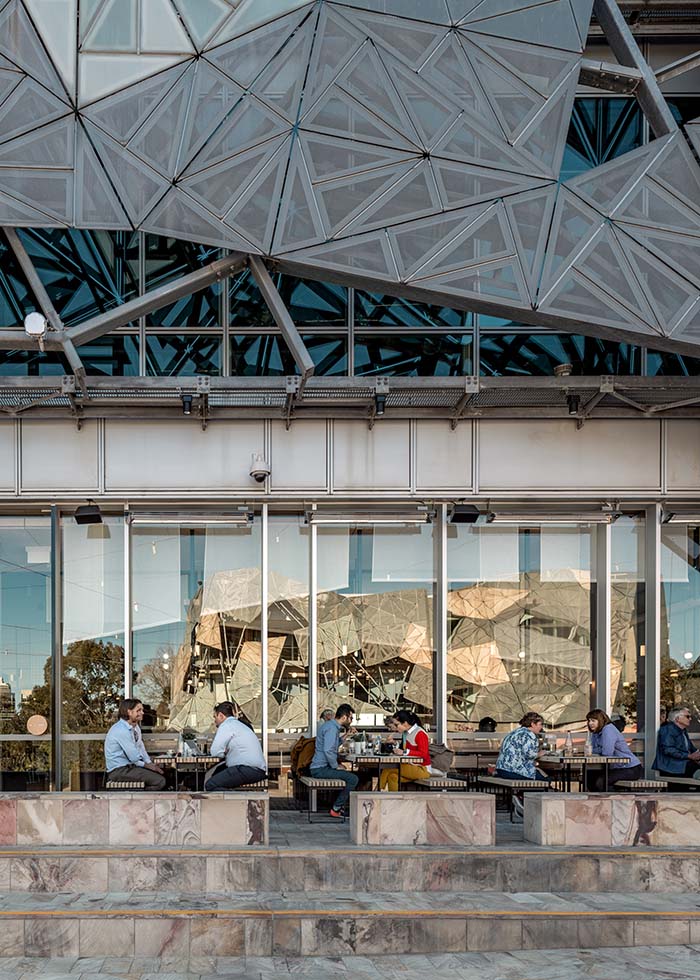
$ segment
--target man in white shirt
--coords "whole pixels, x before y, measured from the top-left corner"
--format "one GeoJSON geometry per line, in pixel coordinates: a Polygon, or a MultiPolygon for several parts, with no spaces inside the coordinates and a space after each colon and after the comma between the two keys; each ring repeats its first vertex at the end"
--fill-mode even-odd
{"type": "Polygon", "coordinates": [[[266,762],[258,738],[250,728],[234,717],[234,708],[231,702],[226,701],[214,706],[214,720],[217,731],[209,753],[213,756],[225,757],[225,761],[216,767],[205,783],[205,791],[215,791],[235,788],[244,784],[259,782],[267,778],[266,762]]]}
{"type": "Polygon", "coordinates": [[[109,730],[105,738],[104,748],[109,781],[144,782],[146,790],[162,790],[167,783],[161,768],[152,763],[143,742],[140,726],[144,711],[142,701],[131,698],[121,700],[118,709],[119,719],[109,730]]]}

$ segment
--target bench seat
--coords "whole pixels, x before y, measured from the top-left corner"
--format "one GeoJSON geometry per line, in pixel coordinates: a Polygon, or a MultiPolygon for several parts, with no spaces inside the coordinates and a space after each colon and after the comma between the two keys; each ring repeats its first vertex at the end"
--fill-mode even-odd
{"type": "Polygon", "coordinates": [[[411,783],[428,789],[456,789],[462,791],[466,791],[468,787],[466,780],[445,776],[431,776],[427,779],[413,780],[411,783]]]}
{"type": "Polygon", "coordinates": [[[667,783],[667,784],[681,786],[681,785],[690,787],[694,789],[700,789],[700,781],[691,777],[671,776],[664,775],[663,777],[659,777],[659,779],[667,783]]]}
{"type": "Polygon", "coordinates": [[[636,791],[655,790],[660,791],[668,787],[668,781],[659,779],[639,779],[637,780],[617,780],[614,784],[612,788],[616,789],[621,788],[627,790],[636,791]]]}
{"type": "Polygon", "coordinates": [[[480,783],[500,787],[505,789],[522,790],[533,790],[546,791],[550,788],[548,782],[542,780],[518,779],[511,779],[493,776],[482,776],[478,778],[480,783]]]}
{"type": "Polygon", "coordinates": [[[141,781],[121,780],[114,780],[105,782],[105,789],[110,790],[141,790],[145,789],[145,782],[141,781]]]}
{"type": "Polygon", "coordinates": [[[343,780],[337,779],[333,779],[317,778],[303,775],[297,777],[301,783],[309,789],[342,789],[346,784],[343,780]]]}

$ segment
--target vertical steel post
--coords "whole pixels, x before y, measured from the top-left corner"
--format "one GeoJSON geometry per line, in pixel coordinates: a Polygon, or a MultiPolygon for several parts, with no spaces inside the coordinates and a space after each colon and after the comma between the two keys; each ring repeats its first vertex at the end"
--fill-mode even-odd
{"type": "Polygon", "coordinates": [[[594,656],[593,690],[595,703],[591,707],[599,707],[609,715],[611,708],[611,549],[612,527],[609,523],[595,527],[596,540],[595,549],[596,593],[596,642],[594,656]]]}
{"type": "Polygon", "coordinates": [[[124,697],[129,699],[132,695],[133,661],[132,634],[132,579],[131,572],[132,564],[131,523],[129,519],[129,515],[125,512],[124,521],[124,656],[124,697]]]}
{"type": "Polygon", "coordinates": [[[646,507],[645,544],[645,708],[645,767],[648,775],[651,771],[651,765],[655,752],[656,733],[659,725],[660,690],[661,626],[661,505],[657,503],[646,507]]]}
{"type": "Polygon", "coordinates": [[[317,527],[312,523],[310,527],[310,581],[308,619],[309,624],[308,641],[308,686],[309,692],[308,707],[309,713],[308,726],[310,735],[315,736],[317,730],[318,710],[317,665],[317,572],[318,565],[317,556],[317,527]]]}
{"type": "Polygon", "coordinates": [[[52,574],[51,591],[52,681],[51,758],[50,789],[60,791],[62,787],[62,665],[63,661],[62,648],[62,553],[61,516],[59,506],[51,505],[51,568],[52,574]]]}
{"type": "Polygon", "coordinates": [[[436,557],[435,567],[437,587],[434,615],[435,641],[435,672],[436,680],[434,685],[435,699],[435,716],[436,740],[445,743],[447,739],[447,647],[448,643],[447,610],[448,585],[447,576],[447,504],[443,503],[438,507],[437,522],[434,526],[435,544],[434,552],[436,557]]]}
{"type": "Polygon", "coordinates": [[[261,721],[263,754],[267,760],[268,750],[268,613],[268,543],[269,539],[268,528],[268,505],[263,503],[261,518],[262,523],[261,538],[261,686],[261,721]]]}

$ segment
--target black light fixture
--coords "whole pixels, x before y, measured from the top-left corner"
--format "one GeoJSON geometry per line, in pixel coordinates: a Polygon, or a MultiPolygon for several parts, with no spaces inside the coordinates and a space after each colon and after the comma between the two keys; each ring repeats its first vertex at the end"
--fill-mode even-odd
{"type": "Polygon", "coordinates": [[[385,393],[375,392],[375,412],[376,416],[383,416],[385,413],[387,397],[385,393]]]}
{"type": "Polygon", "coordinates": [[[183,414],[186,416],[190,416],[192,411],[193,396],[190,394],[183,394],[182,397],[183,414]]]}
{"type": "Polygon", "coordinates": [[[580,405],[580,397],[575,394],[568,394],[567,397],[568,414],[571,416],[576,416],[578,413],[580,405]]]}
{"type": "Polygon", "coordinates": [[[455,504],[448,518],[449,523],[454,524],[473,524],[477,522],[480,516],[479,510],[475,505],[465,504],[455,504]]]}
{"type": "Polygon", "coordinates": [[[74,516],[77,525],[94,525],[103,523],[103,518],[99,506],[89,499],[87,504],[79,506],[75,511],[74,516]]]}

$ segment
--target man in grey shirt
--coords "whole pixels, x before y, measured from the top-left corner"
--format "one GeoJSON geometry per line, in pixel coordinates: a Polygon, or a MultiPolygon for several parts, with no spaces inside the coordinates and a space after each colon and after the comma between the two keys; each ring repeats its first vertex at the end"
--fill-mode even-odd
{"type": "Polygon", "coordinates": [[[327,721],[318,729],[315,751],[309,769],[311,777],[319,779],[340,779],[347,785],[338,795],[330,811],[330,816],[343,818],[349,798],[349,793],[358,786],[358,777],[355,773],[348,771],[341,767],[338,761],[338,750],[342,736],[346,728],[352,724],[353,710],[349,704],[340,704],[335,713],[335,718],[327,721]]]}
{"type": "Polygon", "coordinates": [[[267,778],[266,761],[259,741],[253,730],[234,717],[234,708],[232,702],[224,701],[214,707],[214,720],[217,731],[209,753],[213,756],[225,757],[225,761],[216,768],[205,784],[205,791],[232,789],[245,784],[259,782],[267,778]]]}

